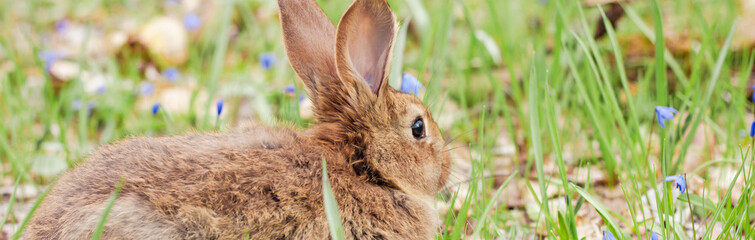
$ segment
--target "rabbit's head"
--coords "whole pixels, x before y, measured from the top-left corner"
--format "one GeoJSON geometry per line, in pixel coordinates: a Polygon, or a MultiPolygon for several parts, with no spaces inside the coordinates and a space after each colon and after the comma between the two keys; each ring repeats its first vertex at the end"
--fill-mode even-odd
{"type": "Polygon", "coordinates": [[[312,136],[331,146],[337,151],[342,151],[357,174],[374,183],[398,189],[413,195],[432,196],[444,185],[449,174],[450,162],[443,137],[429,111],[417,97],[399,92],[388,86],[388,70],[397,27],[394,15],[385,0],[355,0],[335,28],[314,0],[279,0],[281,22],[286,51],[292,67],[305,84],[307,92],[315,107],[316,124],[311,132],[312,136]]]}

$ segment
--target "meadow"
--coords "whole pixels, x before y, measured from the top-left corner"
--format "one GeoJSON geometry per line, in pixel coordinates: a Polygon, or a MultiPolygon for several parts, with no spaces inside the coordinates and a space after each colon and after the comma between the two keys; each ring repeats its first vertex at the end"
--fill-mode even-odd
{"type": "MultiPolygon", "coordinates": [[[[755,0],[647,0],[625,1],[603,0],[388,0],[400,23],[389,80],[392,87],[417,94],[430,109],[446,138],[451,141],[452,173],[448,183],[435,201],[444,224],[437,239],[606,239],[652,239],[755,239],[755,187],[753,169],[755,134],[752,73],[755,62],[755,0]]],[[[199,132],[226,132],[247,121],[305,129],[313,124],[311,103],[286,58],[275,0],[32,0],[0,2],[0,193],[0,239],[18,239],[35,210],[59,175],[82,161],[99,146],[135,136],[160,136],[199,132]]],[[[335,24],[352,1],[347,0],[316,0],[335,24]]]]}

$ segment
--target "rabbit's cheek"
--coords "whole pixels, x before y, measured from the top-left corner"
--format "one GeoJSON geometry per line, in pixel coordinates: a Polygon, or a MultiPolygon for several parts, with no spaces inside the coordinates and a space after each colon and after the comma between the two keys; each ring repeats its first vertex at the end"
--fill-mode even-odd
{"type": "Polygon", "coordinates": [[[440,177],[438,187],[438,189],[441,189],[446,183],[450,174],[450,156],[449,152],[444,149],[442,155],[441,162],[440,177]]]}

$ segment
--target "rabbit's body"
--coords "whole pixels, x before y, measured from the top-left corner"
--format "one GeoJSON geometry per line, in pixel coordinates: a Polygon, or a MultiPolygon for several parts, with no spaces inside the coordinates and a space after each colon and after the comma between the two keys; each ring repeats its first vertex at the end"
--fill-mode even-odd
{"type": "Polygon", "coordinates": [[[240,239],[247,234],[253,239],[324,239],[330,235],[324,210],[322,188],[322,159],[326,159],[328,171],[347,239],[430,239],[438,229],[439,216],[432,206],[435,195],[444,185],[449,174],[450,162],[444,139],[429,111],[417,97],[396,91],[387,85],[392,48],[397,26],[386,0],[356,0],[345,13],[336,29],[314,0],[278,0],[283,37],[290,63],[303,82],[314,107],[315,121],[313,128],[301,133],[288,129],[270,129],[253,127],[227,134],[192,135],[175,137],[131,139],[99,150],[85,162],[60,178],[27,227],[27,238],[32,239],[86,239],[91,235],[120,179],[124,179],[122,190],[109,215],[104,230],[105,239],[240,239]]]}
{"type": "Polygon", "coordinates": [[[100,150],[91,157],[92,161],[84,163],[61,178],[41,207],[29,230],[29,239],[54,239],[57,235],[70,239],[85,239],[90,237],[103,212],[104,207],[122,176],[126,182],[110,214],[103,239],[242,239],[247,232],[252,239],[326,239],[329,235],[322,199],[322,159],[327,158],[329,174],[347,235],[360,239],[404,239],[429,238],[433,233],[437,214],[427,201],[387,187],[366,183],[347,164],[344,158],[319,142],[296,132],[284,129],[275,130],[254,128],[228,134],[194,135],[174,137],[130,139],[100,150]]]}

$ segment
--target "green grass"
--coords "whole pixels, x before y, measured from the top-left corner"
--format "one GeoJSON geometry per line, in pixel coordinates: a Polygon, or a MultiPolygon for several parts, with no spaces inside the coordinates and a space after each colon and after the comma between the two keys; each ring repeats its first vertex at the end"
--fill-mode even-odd
{"type": "MultiPolygon", "coordinates": [[[[439,210],[445,226],[438,239],[459,239],[474,235],[484,239],[536,235],[550,239],[588,239],[600,236],[584,233],[586,212],[596,216],[598,231],[611,231],[618,239],[645,239],[652,229],[664,239],[720,238],[725,239],[748,239],[755,238],[753,206],[753,140],[748,135],[753,108],[747,92],[755,59],[755,52],[737,43],[737,25],[747,23],[739,13],[739,1],[635,1],[621,4],[627,14],[617,23],[598,18],[608,13],[609,5],[585,7],[580,1],[412,0],[388,0],[400,21],[389,85],[399,88],[404,71],[413,74],[427,87],[421,98],[439,121],[445,136],[453,139],[453,161],[469,162],[471,175],[451,175],[448,188],[436,200],[449,208],[439,210]],[[654,111],[655,105],[678,108],[680,114],[660,129],[654,111]],[[689,194],[680,194],[662,177],[687,172],[689,194]],[[526,207],[508,201],[510,196],[534,196],[526,207]],[[605,26],[607,35],[598,40],[591,37],[598,24],[605,26]],[[694,215],[696,233],[691,233],[689,211],[694,215]],[[514,150],[504,153],[498,150],[507,147],[514,150]]],[[[27,205],[33,211],[65,167],[73,167],[99,146],[132,136],[162,136],[194,131],[227,131],[237,124],[251,119],[265,123],[284,122],[300,128],[310,127],[314,120],[298,113],[308,107],[297,99],[305,94],[286,60],[274,0],[218,1],[216,6],[198,8],[203,17],[201,31],[189,33],[186,63],[168,64],[136,48],[122,47],[92,54],[80,46],[104,41],[115,34],[133,34],[150,18],[161,15],[184,16],[180,5],[158,0],[94,0],[72,1],[33,0],[0,2],[0,156],[0,181],[12,188],[0,226],[11,231],[7,233],[17,239],[30,218],[19,219],[15,210],[27,205]],[[37,56],[51,50],[67,52],[64,61],[81,66],[68,81],[58,81],[45,72],[46,63],[37,56]],[[150,64],[159,70],[170,66],[179,69],[182,76],[175,84],[156,78],[154,95],[139,95],[140,84],[148,79],[150,64]],[[82,29],[78,42],[71,43],[54,30],[57,19],[69,20],[68,31],[82,29]],[[41,190],[36,199],[21,199],[16,191],[29,184],[41,190]],[[270,70],[260,66],[259,54],[268,52],[277,55],[277,63],[270,70]],[[92,91],[91,83],[104,78],[105,92],[92,91]],[[221,116],[215,116],[215,101],[223,99],[226,105],[221,116]],[[179,91],[189,97],[158,98],[171,91],[179,91]],[[157,115],[151,114],[149,106],[158,102],[163,106],[157,115]],[[296,83],[296,94],[283,93],[285,85],[296,83]]],[[[349,0],[317,0],[335,23],[348,5],[349,0]]]]}
{"type": "Polygon", "coordinates": [[[107,220],[112,208],[114,205],[121,191],[125,181],[122,177],[116,187],[114,191],[109,198],[106,204],[103,212],[101,216],[100,220],[94,229],[91,239],[93,240],[97,240],[101,239],[101,237],[104,231],[107,220]]]}
{"type": "Polygon", "coordinates": [[[331,186],[329,180],[327,172],[326,160],[323,157],[322,164],[322,174],[323,196],[323,202],[324,206],[329,229],[331,233],[331,238],[335,240],[341,240],[345,239],[341,220],[337,204],[337,201],[335,197],[331,186]]]}

